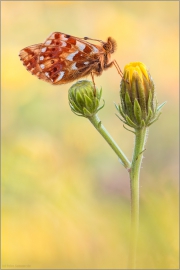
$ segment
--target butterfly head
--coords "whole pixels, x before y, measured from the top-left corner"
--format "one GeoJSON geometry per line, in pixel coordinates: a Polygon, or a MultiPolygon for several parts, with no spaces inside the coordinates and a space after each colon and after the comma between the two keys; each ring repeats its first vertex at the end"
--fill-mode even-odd
{"type": "Polygon", "coordinates": [[[103,47],[107,53],[112,53],[110,54],[114,53],[115,49],[116,51],[117,44],[115,40],[113,38],[109,37],[108,36],[107,42],[103,44],[103,47]]]}

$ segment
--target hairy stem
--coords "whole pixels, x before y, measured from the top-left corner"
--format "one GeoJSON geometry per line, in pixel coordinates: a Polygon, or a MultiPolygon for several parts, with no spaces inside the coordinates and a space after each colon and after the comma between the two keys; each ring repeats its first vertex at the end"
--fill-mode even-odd
{"type": "Polygon", "coordinates": [[[131,168],[129,172],[130,176],[131,197],[131,230],[130,245],[129,264],[129,268],[132,269],[136,269],[136,253],[138,236],[139,218],[139,183],[140,171],[143,155],[146,138],[148,130],[146,127],[136,130],[135,135],[135,144],[131,168]]]}

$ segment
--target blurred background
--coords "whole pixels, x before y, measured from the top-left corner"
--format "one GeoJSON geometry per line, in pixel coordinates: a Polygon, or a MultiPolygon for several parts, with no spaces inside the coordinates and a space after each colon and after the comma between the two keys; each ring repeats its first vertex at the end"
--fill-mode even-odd
{"type": "MultiPolygon", "coordinates": [[[[159,103],[167,101],[160,119],[150,129],[142,167],[140,187],[140,223],[137,265],[138,269],[178,269],[178,227],[178,163],[178,126],[179,50],[178,1],[87,1],[37,1],[2,1],[1,5],[2,19],[2,40],[1,44],[2,56],[2,263],[2,268],[31,269],[84,269],[88,268],[95,269],[109,268],[114,269],[127,269],[130,219],[130,190],[128,174],[115,155],[87,119],[75,116],[70,110],[67,97],[69,88],[73,83],[61,86],[53,86],[32,76],[24,67],[18,56],[20,50],[30,45],[44,42],[52,32],[57,31],[80,37],[86,36],[106,41],[107,37],[111,36],[117,41],[118,47],[111,59],[116,59],[122,69],[129,62],[140,61],[146,64],[155,82],[159,103]]],[[[102,122],[130,160],[134,143],[133,134],[125,130],[122,124],[115,115],[115,108],[113,102],[119,103],[119,91],[120,77],[113,66],[99,77],[95,77],[96,85],[103,88],[103,94],[106,104],[103,110],[98,113],[102,122]]]]}

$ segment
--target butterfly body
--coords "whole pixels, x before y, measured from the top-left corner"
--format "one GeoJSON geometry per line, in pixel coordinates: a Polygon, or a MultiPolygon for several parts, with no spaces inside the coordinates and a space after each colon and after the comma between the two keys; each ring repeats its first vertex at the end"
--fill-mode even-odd
{"type": "Polygon", "coordinates": [[[64,84],[86,76],[90,74],[92,75],[92,79],[94,74],[101,75],[104,70],[112,66],[115,62],[110,62],[111,55],[114,51],[116,47],[116,42],[110,36],[106,42],[98,40],[94,40],[100,42],[100,45],[95,45],[87,41],[92,39],[86,38],[79,38],[75,37],[59,32],[54,32],[47,38],[45,42],[27,47],[21,50],[19,55],[21,60],[26,67],[28,71],[35,75],[40,79],[42,79],[52,84],[64,84]]]}

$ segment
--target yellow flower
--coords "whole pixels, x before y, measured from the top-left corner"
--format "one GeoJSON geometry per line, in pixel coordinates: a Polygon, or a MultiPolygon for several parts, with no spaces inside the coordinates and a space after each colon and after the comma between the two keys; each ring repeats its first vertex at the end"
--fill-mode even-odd
{"type": "Polygon", "coordinates": [[[164,104],[157,107],[157,101],[155,96],[154,85],[153,81],[149,72],[144,64],[140,62],[135,62],[129,64],[125,66],[124,71],[124,75],[120,87],[120,95],[121,105],[116,106],[118,110],[123,118],[122,121],[126,124],[136,129],[151,125],[155,121],[157,120],[161,113],[160,109],[164,104]]]}
{"type": "Polygon", "coordinates": [[[139,62],[136,62],[128,64],[124,67],[124,79],[129,81],[130,83],[132,80],[134,72],[137,72],[139,75],[142,81],[143,81],[143,77],[145,77],[148,81],[149,79],[149,77],[148,72],[145,65],[143,63],[139,62]]]}

